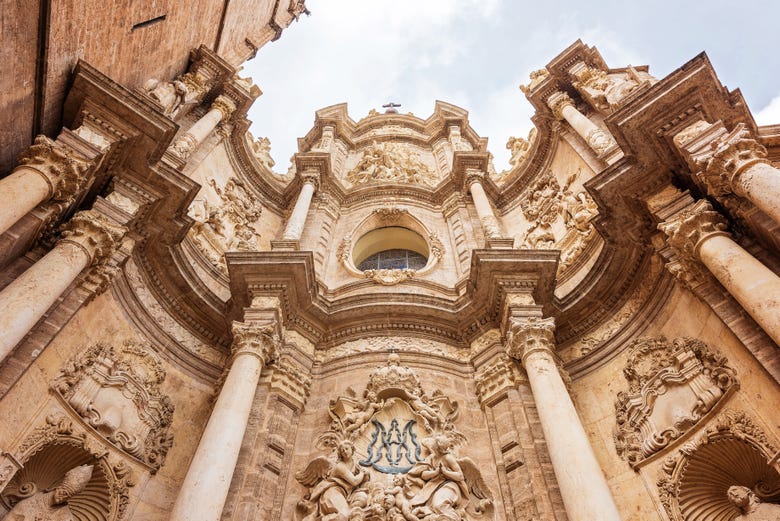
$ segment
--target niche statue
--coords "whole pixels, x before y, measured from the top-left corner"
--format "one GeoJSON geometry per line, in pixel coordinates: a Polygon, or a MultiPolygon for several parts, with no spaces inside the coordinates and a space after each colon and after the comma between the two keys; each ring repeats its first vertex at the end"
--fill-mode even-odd
{"type": "Polygon", "coordinates": [[[741,486],[731,486],[727,492],[727,496],[730,502],[736,506],[740,511],[742,515],[735,517],[733,521],[780,521],[780,505],[768,503],[762,503],[753,491],[747,487],[741,486]]]}
{"type": "Polygon", "coordinates": [[[4,517],[4,521],[74,521],[75,519],[68,505],[69,499],[84,490],[92,477],[93,465],[83,465],[69,470],[64,476],[62,480],[53,487],[44,491],[36,493],[30,497],[22,500],[14,506],[10,512],[4,517]]]}

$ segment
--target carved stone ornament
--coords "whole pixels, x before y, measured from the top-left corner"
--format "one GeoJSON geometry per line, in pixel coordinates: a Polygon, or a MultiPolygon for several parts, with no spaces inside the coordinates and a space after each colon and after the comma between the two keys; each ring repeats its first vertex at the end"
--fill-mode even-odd
{"type": "Polygon", "coordinates": [[[595,128],[589,132],[585,138],[588,145],[600,156],[602,156],[612,151],[617,147],[617,143],[612,135],[608,132],[599,128],[595,128]]]}
{"type": "Polygon", "coordinates": [[[743,412],[726,411],[698,438],[682,446],[676,455],[665,459],[657,484],[661,502],[671,520],[676,521],[702,520],[713,521],[775,521],[780,513],[780,475],[775,465],[770,463],[777,452],[776,446],[769,441],[765,433],[743,412]]]}
{"type": "Polygon", "coordinates": [[[122,519],[129,503],[129,488],[135,485],[134,473],[123,460],[111,458],[105,446],[95,442],[86,432],[79,432],[64,414],[51,414],[46,419],[45,424],[33,430],[23,441],[17,452],[19,460],[24,462],[23,467],[16,473],[0,495],[0,500],[9,512],[4,519],[13,520],[83,520],[110,521],[122,519]]]}
{"type": "Polygon", "coordinates": [[[309,375],[296,363],[286,358],[280,360],[275,362],[270,385],[272,389],[276,389],[282,392],[295,401],[303,408],[310,393],[311,379],[309,375]]]}
{"type": "Polygon", "coordinates": [[[231,328],[233,339],[231,350],[233,358],[243,355],[249,355],[258,357],[265,364],[276,357],[279,351],[280,339],[278,335],[277,329],[274,324],[261,325],[250,322],[242,322],[234,321],[231,328]]]}
{"type": "Polygon", "coordinates": [[[708,201],[701,199],[689,208],[677,214],[671,219],[659,224],[658,228],[667,235],[669,244],[674,250],[678,258],[685,261],[698,262],[697,249],[701,242],[714,235],[728,235],[726,221],[712,206],[708,201]]]}
{"type": "Polygon", "coordinates": [[[75,200],[76,195],[84,186],[87,179],[86,172],[90,166],[90,162],[63,146],[43,135],[39,135],[35,139],[33,144],[20,155],[18,162],[40,174],[50,187],[51,199],[63,209],[75,200]]]}
{"type": "Polygon", "coordinates": [[[623,373],[629,385],[628,390],[619,392],[615,406],[617,426],[614,436],[617,453],[634,467],[650,456],[663,449],[690,430],[731,391],[738,387],[734,371],[727,364],[727,360],[709,348],[705,343],[693,338],[677,338],[670,342],[664,337],[636,339],[628,348],[628,359],[623,373]]]}
{"type": "Polygon", "coordinates": [[[421,160],[418,153],[411,147],[405,144],[387,142],[379,143],[375,142],[363,149],[362,157],[357,164],[346,176],[346,180],[353,185],[381,183],[394,183],[413,184],[424,187],[432,187],[439,181],[435,172],[421,160]]]}
{"type": "Polygon", "coordinates": [[[51,383],[51,388],[89,425],[114,445],[151,467],[155,473],[164,463],[167,453],[173,442],[173,434],[170,430],[174,409],[169,397],[161,392],[161,387],[166,375],[164,368],[149,346],[129,342],[118,348],[105,344],[97,344],[90,347],[81,355],[68,361],[51,383]]]}
{"type": "Polygon", "coordinates": [[[571,69],[572,74],[578,79],[573,84],[591,103],[596,108],[602,110],[608,110],[617,108],[623,99],[640,86],[640,82],[628,72],[622,73],[612,73],[581,63],[571,69]]]}
{"type": "Polygon", "coordinates": [[[567,93],[559,91],[557,91],[550,96],[547,100],[547,104],[557,119],[564,119],[563,112],[564,108],[568,106],[576,109],[575,103],[567,93]]]}
{"type": "Polygon", "coordinates": [[[304,521],[347,520],[462,520],[493,519],[493,504],[491,494],[476,464],[469,457],[457,457],[456,448],[467,440],[453,427],[458,411],[457,404],[438,391],[429,396],[424,391],[414,370],[401,366],[398,354],[391,354],[386,365],[379,367],[371,374],[363,396],[359,399],[352,390],[330,402],[329,410],[332,420],[329,430],[319,436],[317,446],[320,450],[333,452],[333,456],[318,456],[294,476],[309,491],[297,506],[296,519],[304,521]]]}
{"type": "Polygon", "coordinates": [[[562,209],[561,201],[563,192],[553,172],[549,170],[537,179],[533,184],[524,194],[521,199],[521,206],[524,215],[529,221],[534,222],[553,223],[560,214],[562,209]]]}
{"type": "Polygon", "coordinates": [[[508,356],[502,354],[492,361],[479,368],[474,377],[476,393],[481,405],[484,405],[500,396],[505,395],[507,391],[516,388],[521,379],[519,373],[516,363],[508,356]]]}
{"type": "Polygon", "coordinates": [[[173,119],[178,115],[185,106],[199,103],[208,90],[209,79],[199,71],[190,71],[169,82],[165,82],[154,79],[148,80],[144,86],[145,94],[152,99],[161,107],[163,114],[173,119]]]}
{"type": "Polygon", "coordinates": [[[221,121],[226,122],[235,111],[237,107],[235,101],[229,97],[223,94],[218,96],[211,104],[211,110],[216,110],[220,112],[221,116],[221,121]]]}
{"type": "Polygon", "coordinates": [[[254,251],[259,249],[259,235],[254,226],[262,214],[263,207],[252,195],[240,179],[231,176],[226,182],[223,188],[219,187],[213,178],[209,178],[209,183],[220,199],[219,205],[212,205],[203,199],[197,200],[191,205],[189,215],[197,221],[188,232],[189,237],[214,267],[227,276],[227,268],[224,258],[225,251],[254,251]]]}
{"type": "Polygon", "coordinates": [[[76,213],[69,221],[62,226],[62,240],[75,243],[84,249],[90,257],[91,265],[96,266],[104,264],[110,259],[113,253],[120,245],[122,240],[128,229],[112,221],[106,216],[95,210],[85,210],[76,213]]]}
{"type": "Polygon", "coordinates": [[[510,137],[506,144],[506,149],[511,152],[510,162],[510,168],[517,168],[528,156],[532,146],[536,138],[537,132],[536,128],[534,126],[529,132],[527,140],[524,138],[510,137]]]}
{"type": "Polygon", "coordinates": [[[415,276],[416,271],[413,269],[371,269],[362,271],[364,277],[382,285],[389,286],[395,285],[410,279],[415,276]]]}
{"type": "Polygon", "coordinates": [[[536,353],[545,353],[554,358],[555,340],[554,336],[555,326],[554,318],[523,317],[525,318],[512,318],[507,336],[506,351],[509,356],[517,360],[523,360],[530,355],[536,353]]]}
{"type": "Polygon", "coordinates": [[[262,166],[269,171],[272,172],[276,162],[271,158],[271,146],[270,139],[266,137],[259,137],[255,139],[251,132],[247,131],[245,135],[246,140],[250,147],[251,153],[260,164],[262,166]]]}
{"type": "Polygon", "coordinates": [[[529,94],[540,84],[549,76],[549,71],[545,68],[533,71],[529,75],[530,81],[528,85],[520,85],[519,87],[522,92],[527,95],[529,94]]]}

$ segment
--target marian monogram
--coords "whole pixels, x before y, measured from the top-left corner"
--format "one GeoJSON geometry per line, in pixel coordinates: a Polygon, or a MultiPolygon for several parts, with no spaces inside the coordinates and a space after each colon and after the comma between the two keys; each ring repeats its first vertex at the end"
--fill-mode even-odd
{"type": "Polygon", "coordinates": [[[392,419],[389,428],[384,425],[378,420],[373,419],[374,429],[367,451],[367,457],[358,464],[367,467],[371,467],[383,473],[390,474],[402,474],[408,472],[414,464],[421,460],[421,448],[414,430],[416,420],[410,420],[401,428],[397,419],[392,419]]]}

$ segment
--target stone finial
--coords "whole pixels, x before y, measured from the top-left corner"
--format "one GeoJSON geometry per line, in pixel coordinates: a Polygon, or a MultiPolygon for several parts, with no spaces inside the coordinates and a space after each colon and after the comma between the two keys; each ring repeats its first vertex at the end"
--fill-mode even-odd
{"type": "Polygon", "coordinates": [[[261,325],[251,322],[242,322],[234,321],[231,328],[233,339],[231,350],[233,359],[245,354],[258,357],[264,365],[277,356],[280,345],[280,340],[274,324],[269,324],[261,325]]]}
{"type": "Polygon", "coordinates": [[[74,243],[84,249],[89,256],[92,266],[105,264],[120,245],[122,240],[127,232],[127,228],[112,221],[104,215],[94,210],[86,210],[76,213],[68,222],[63,225],[62,240],[74,243]]]}
{"type": "Polygon", "coordinates": [[[57,201],[70,201],[84,185],[87,178],[85,172],[89,168],[90,163],[70,150],[43,135],[38,135],[31,146],[21,154],[18,161],[20,165],[24,165],[42,176],[49,186],[51,198],[57,201]]]}
{"type": "Polygon", "coordinates": [[[532,354],[538,352],[545,352],[553,355],[555,344],[554,332],[555,326],[554,318],[524,317],[510,319],[509,331],[506,346],[506,352],[511,357],[523,361],[532,354]]]}
{"type": "Polygon", "coordinates": [[[698,248],[703,240],[714,235],[728,235],[726,221],[720,214],[713,209],[711,204],[705,200],[699,200],[695,204],[668,220],[659,224],[658,228],[667,235],[669,244],[680,259],[698,261],[698,248]]]}
{"type": "Polygon", "coordinates": [[[237,108],[235,102],[229,97],[225,95],[219,95],[214,101],[211,106],[211,110],[212,109],[218,110],[221,114],[221,121],[223,122],[227,121],[236,109],[237,108]]]}
{"type": "Polygon", "coordinates": [[[563,109],[568,106],[575,107],[575,103],[567,93],[561,91],[557,91],[547,98],[547,104],[557,119],[563,119],[563,109]]]}

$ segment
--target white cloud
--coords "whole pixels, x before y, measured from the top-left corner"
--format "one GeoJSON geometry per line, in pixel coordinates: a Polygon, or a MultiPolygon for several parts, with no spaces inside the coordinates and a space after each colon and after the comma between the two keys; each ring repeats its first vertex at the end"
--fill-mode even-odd
{"type": "Polygon", "coordinates": [[[754,115],[755,120],[758,125],[769,125],[780,124],[780,94],[779,94],[771,100],[769,104],[754,115]]]}

